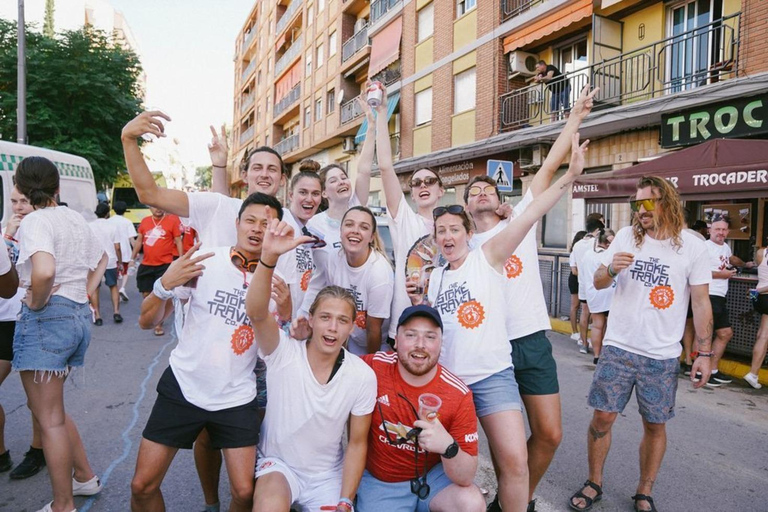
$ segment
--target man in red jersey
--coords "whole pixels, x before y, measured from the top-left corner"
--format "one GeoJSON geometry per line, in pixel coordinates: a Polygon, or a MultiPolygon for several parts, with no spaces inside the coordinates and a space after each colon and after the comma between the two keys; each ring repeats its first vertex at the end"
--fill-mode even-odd
{"type": "Polygon", "coordinates": [[[485,502],[480,491],[473,483],[477,467],[478,440],[477,421],[471,391],[460,379],[438,364],[442,340],[442,322],[437,311],[427,305],[407,307],[398,320],[396,340],[396,353],[377,352],[363,357],[376,373],[378,384],[377,401],[369,432],[366,468],[358,490],[357,508],[370,512],[417,512],[459,510],[467,512],[481,512],[485,510],[485,502]]]}

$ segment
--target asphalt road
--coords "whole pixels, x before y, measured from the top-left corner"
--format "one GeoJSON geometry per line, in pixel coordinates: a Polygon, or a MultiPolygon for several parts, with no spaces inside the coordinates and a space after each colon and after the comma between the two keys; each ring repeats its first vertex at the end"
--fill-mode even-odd
{"type": "MultiPolygon", "coordinates": [[[[677,417],[668,424],[668,451],[653,494],[658,508],[663,511],[768,511],[768,388],[756,391],[738,382],[716,390],[693,390],[689,383],[681,379],[677,397],[677,417]]],[[[116,326],[106,314],[104,326],[95,328],[84,368],[74,373],[67,382],[65,395],[67,411],[78,423],[91,463],[104,484],[103,492],[95,498],[75,498],[79,512],[128,511],[131,481],[141,434],[156,396],[155,387],[176,341],[170,333],[160,338],[137,327],[140,294],[133,287],[129,292],[132,301],[123,305],[124,324],[116,326]]],[[[537,493],[539,511],[564,511],[569,497],[587,479],[586,434],[591,412],[585,400],[593,372],[590,358],[579,354],[574,343],[562,334],[550,333],[558,363],[563,406],[564,440],[537,493]]],[[[593,508],[598,511],[630,511],[639,470],[637,452],[642,429],[634,398],[613,429],[613,447],[607,462],[603,500],[593,508]]],[[[201,512],[203,500],[190,451],[180,451],[171,467],[162,487],[168,511],[201,512]]],[[[30,419],[19,378],[12,374],[0,389],[0,400],[7,414],[5,439],[15,462],[20,462],[31,438],[30,419]]],[[[0,510],[10,512],[35,512],[52,499],[46,470],[25,481],[10,481],[5,474],[0,475],[0,510]]],[[[495,486],[486,445],[483,440],[478,484],[494,493],[495,486]]],[[[228,483],[223,473],[220,493],[224,505],[228,504],[228,483]]],[[[102,288],[102,312],[107,313],[109,301],[106,290],[102,288]]]]}

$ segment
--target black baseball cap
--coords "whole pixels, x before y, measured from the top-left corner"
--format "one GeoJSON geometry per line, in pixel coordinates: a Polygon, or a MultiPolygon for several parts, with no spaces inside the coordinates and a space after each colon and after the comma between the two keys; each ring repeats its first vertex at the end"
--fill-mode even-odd
{"type": "Polygon", "coordinates": [[[400,327],[410,319],[414,317],[422,317],[430,319],[436,323],[439,328],[443,331],[443,324],[440,315],[435,309],[430,306],[424,305],[415,305],[407,308],[403,311],[398,321],[397,327],[400,327]]]}

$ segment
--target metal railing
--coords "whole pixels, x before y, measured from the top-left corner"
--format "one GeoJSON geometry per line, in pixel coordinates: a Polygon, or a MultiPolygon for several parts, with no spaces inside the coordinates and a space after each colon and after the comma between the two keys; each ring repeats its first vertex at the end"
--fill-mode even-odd
{"type": "Polygon", "coordinates": [[[253,59],[245,69],[242,74],[241,79],[244,82],[250,75],[255,69],[257,63],[255,58],[253,59]]]}
{"type": "Polygon", "coordinates": [[[277,103],[275,105],[273,111],[273,116],[277,117],[285,111],[294,103],[299,100],[301,93],[301,84],[299,83],[291,89],[291,91],[277,103]]]}
{"type": "Polygon", "coordinates": [[[275,65],[275,76],[277,77],[293,60],[301,52],[303,45],[303,35],[300,35],[292,44],[288,50],[277,61],[275,65]]]}
{"type": "Polygon", "coordinates": [[[245,50],[249,47],[250,43],[254,38],[257,32],[257,28],[253,27],[250,32],[246,33],[244,39],[243,46],[243,50],[245,50]]]}
{"type": "Polygon", "coordinates": [[[239,141],[241,146],[243,145],[252,139],[254,134],[254,127],[250,126],[247,130],[241,133],[239,141]]]}
{"type": "Polygon", "coordinates": [[[656,42],[564,75],[560,82],[547,84],[537,83],[501,95],[500,126],[501,131],[539,124],[560,119],[578,97],[579,91],[588,83],[601,88],[596,98],[596,106],[608,107],[620,105],[628,101],[641,101],[699,87],[738,75],[739,27],[741,14],[738,13],[686,32],[656,42]]]}
{"type": "Polygon", "coordinates": [[[293,17],[294,15],[301,6],[303,4],[303,0],[293,0],[281,17],[276,23],[275,36],[281,34],[293,17]]]}
{"type": "Polygon", "coordinates": [[[401,69],[400,62],[398,59],[396,67],[387,68],[378,73],[370,79],[373,81],[378,81],[387,86],[400,80],[401,78],[401,69]]]}
{"type": "MultiPolygon", "coordinates": [[[[391,153],[393,162],[399,161],[400,157],[400,136],[399,132],[394,134],[390,134],[390,141],[391,153]]],[[[374,158],[372,164],[372,170],[376,171],[376,176],[380,176],[380,171],[378,162],[377,153],[374,153],[374,158]]]]}
{"type": "Polygon", "coordinates": [[[505,21],[511,18],[521,14],[536,5],[544,2],[546,0],[501,0],[501,21],[505,21]]]}
{"type": "Polygon", "coordinates": [[[366,24],[344,43],[342,49],[342,62],[345,62],[360,50],[369,45],[368,30],[368,25],[366,24]]]}
{"type": "Polygon", "coordinates": [[[342,105],[340,114],[341,124],[345,124],[363,115],[364,112],[358,102],[358,98],[362,95],[360,95],[346,102],[342,105]]]}
{"type": "Polygon", "coordinates": [[[385,15],[385,14],[399,3],[402,3],[402,0],[376,0],[371,3],[370,13],[371,11],[370,22],[372,24],[374,23],[379,19],[385,15]]]}
{"type": "Polygon", "coordinates": [[[294,134],[282,140],[272,147],[282,156],[283,156],[299,148],[299,134],[294,134]]]}
{"type": "Polygon", "coordinates": [[[244,98],[241,104],[240,111],[241,114],[245,113],[249,108],[250,106],[254,104],[255,100],[255,93],[251,93],[244,97],[244,98]]]}

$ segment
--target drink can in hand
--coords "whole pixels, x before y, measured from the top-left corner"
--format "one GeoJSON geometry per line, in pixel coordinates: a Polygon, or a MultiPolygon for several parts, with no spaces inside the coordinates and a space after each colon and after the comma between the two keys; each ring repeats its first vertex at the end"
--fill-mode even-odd
{"type": "Polygon", "coordinates": [[[381,105],[383,96],[382,85],[379,81],[375,81],[371,82],[367,90],[367,102],[371,108],[376,108],[381,105]]]}

